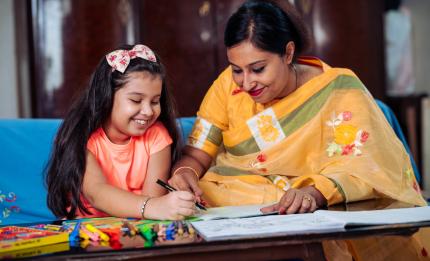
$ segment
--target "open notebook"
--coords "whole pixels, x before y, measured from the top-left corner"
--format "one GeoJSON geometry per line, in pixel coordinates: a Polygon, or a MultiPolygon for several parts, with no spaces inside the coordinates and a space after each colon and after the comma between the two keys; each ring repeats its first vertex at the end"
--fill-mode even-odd
{"type": "Polygon", "coordinates": [[[357,211],[347,212],[341,211],[319,210],[313,213],[288,215],[277,215],[255,216],[262,213],[258,210],[263,206],[253,206],[228,207],[209,209],[207,213],[201,216],[204,221],[196,221],[191,223],[207,241],[244,238],[252,238],[279,235],[293,235],[342,231],[347,227],[352,226],[382,225],[387,224],[396,224],[416,222],[430,221],[430,207],[425,207],[394,209],[365,211],[357,211]]]}
{"type": "Polygon", "coordinates": [[[266,205],[244,205],[242,206],[232,206],[222,207],[208,208],[207,211],[201,211],[195,216],[201,220],[210,220],[238,218],[245,218],[259,216],[279,214],[276,212],[266,213],[264,214],[259,210],[266,205]]]}

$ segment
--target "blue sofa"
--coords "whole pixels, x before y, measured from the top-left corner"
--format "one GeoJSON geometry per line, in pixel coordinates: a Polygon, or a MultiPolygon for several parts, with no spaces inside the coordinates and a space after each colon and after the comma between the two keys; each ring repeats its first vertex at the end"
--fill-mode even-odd
{"type": "MultiPolygon", "coordinates": [[[[54,220],[55,218],[46,205],[46,191],[43,178],[44,169],[49,157],[54,137],[61,121],[57,119],[0,119],[0,213],[0,225],[50,221],[54,220]],[[11,192],[15,193],[17,197],[15,202],[7,202],[5,197],[11,192]],[[13,206],[18,206],[21,210],[16,213],[7,211],[13,206]]],[[[379,106],[410,154],[409,148],[407,144],[401,129],[394,114],[386,105],[377,100],[379,106]]],[[[179,121],[183,137],[187,137],[194,123],[195,117],[189,117],[187,118],[180,118],[179,121]]],[[[411,159],[418,182],[420,177],[412,156],[411,159]]]]}
{"type": "MultiPolygon", "coordinates": [[[[56,119],[0,119],[0,126],[0,221],[0,225],[18,224],[34,222],[42,222],[55,220],[55,216],[50,211],[47,207],[46,200],[46,189],[44,185],[44,169],[48,160],[55,135],[62,120],[56,119]],[[10,192],[15,193],[17,199],[13,202],[7,201],[10,192]],[[14,212],[15,206],[20,208],[19,212],[14,212]]],[[[180,126],[184,139],[191,130],[195,117],[179,118],[180,126]]]]}

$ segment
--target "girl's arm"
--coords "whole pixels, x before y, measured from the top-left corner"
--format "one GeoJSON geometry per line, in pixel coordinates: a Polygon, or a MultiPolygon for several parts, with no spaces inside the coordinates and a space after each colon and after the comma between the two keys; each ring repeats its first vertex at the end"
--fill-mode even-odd
{"type": "Polygon", "coordinates": [[[167,146],[167,147],[160,151],[151,155],[149,162],[145,180],[142,190],[142,195],[147,195],[153,197],[158,197],[166,194],[168,192],[164,188],[160,186],[156,183],[157,179],[161,179],[165,182],[169,179],[170,175],[171,157],[171,146],[167,146]]]}
{"type": "Polygon", "coordinates": [[[140,217],[140,206],[144,203],[145,198],[141,196],[121,189],[113,186],[108,183],[106,178],[103,174],[101,169],[94,155],[89,150],[87,153],[87,160],[86,169],[83,182],[83,194],[92,206],[111,215],[122,217],[140,217]]]}
{"type": "MultiPolygon", "coordinates": [[[[193,215],[195,210],[194,201],[194,196],[190,193],[183,191],[173,192],[163,196],[158,195],[165,193],[163,188],[159,190],[154,183],[154,191],[149,190],[148,196],[139,195],[133,193],[113,186],[108,183],[94,155],[88,150],[86,171],[83,182],[83,194],[92,206],[111,215],[121,217],[132,217],[141,218],[141,207],[149,195],[154,197],[147,202],[145,209],[145,218],[152,219],[182,219],[186,216],[193,215]]],[[[167,153],[161,151],[153,155],[167,153]]],[[[155,164],[151,164],[151,168],[155,168],[155,164]]],[[[158,167],[164,168],[162,163],[158,167]]],[[[171,165],[166,164],[167,168],[171,165]]]]}

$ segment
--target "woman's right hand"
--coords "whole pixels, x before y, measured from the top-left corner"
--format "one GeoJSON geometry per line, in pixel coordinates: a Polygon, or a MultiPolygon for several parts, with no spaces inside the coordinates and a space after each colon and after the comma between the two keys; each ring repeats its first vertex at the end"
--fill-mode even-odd
{"type": "Polygon", "coordinates": [[[203,193],[202,189],[198,186],[199,176],[203,174],[207,171],[210,166],[212,161],[212,157],[205,152],[201,150],[187,145],[183,150],[183,154],[181,160],[178,161],[172,169],[172,177],[168,180],[168,184],[177,189],[184,191],[188,191],[194,194],[196,198],[197,202],[202,203],[201,197],[203,193]]]}
{"type": "Polygon", "coordinates": [[[195,202],[195,198],[193,194],[187,191],[173,191],[163,196],[155,198],[151,198],[147,203],[144,213],[144,217],[147,219],[172,220],[183,220],[185,217],[194,215],[196,212],[195,202]]]}
{"type": "Polygon", "coordinates": [[[201,202],[201,197],[203,193],[203,192],[198,185],[199,180],[195,173],[194,173],[190,170],[184,169],[179,172],[174,174],[168,181],[169,184],[179,190],[186,191],[188,191],[194,194],[198,202],[201,202]]]}

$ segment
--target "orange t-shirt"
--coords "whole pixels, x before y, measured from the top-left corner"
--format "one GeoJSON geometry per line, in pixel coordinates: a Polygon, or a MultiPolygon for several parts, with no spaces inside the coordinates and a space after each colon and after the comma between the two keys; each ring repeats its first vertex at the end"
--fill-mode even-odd
{"type": "MultiPolygon", "coordinates": [[[[91,136],[87,144],[87,148],[96,158],[103,173],[107,179],[108,183],[114,186],[137,194],[141,194],[146,175],[149,160],[151,155],[160,151],[172,143],[172,140],[167,130],[161,122],[156,122],[146,130],[143,136],[131,137],[127,144],[119,145],[111,142],[102,128],[97,129],[91,136]]],[[[86,199],[82,197],[83,203],[94,215],[83,214],[78,211],[77,215],[81,217],[106,216],[107,214],[92,207],[86,199]]]]}

